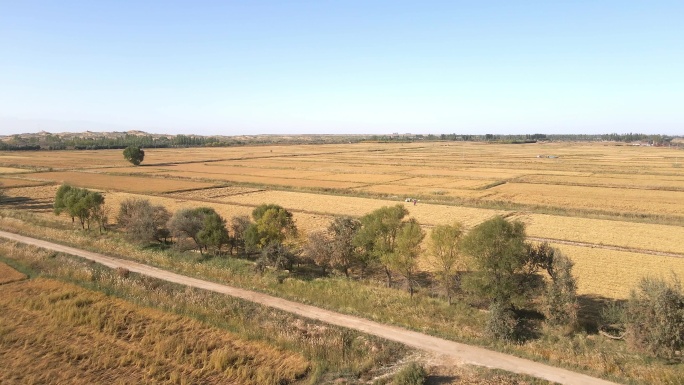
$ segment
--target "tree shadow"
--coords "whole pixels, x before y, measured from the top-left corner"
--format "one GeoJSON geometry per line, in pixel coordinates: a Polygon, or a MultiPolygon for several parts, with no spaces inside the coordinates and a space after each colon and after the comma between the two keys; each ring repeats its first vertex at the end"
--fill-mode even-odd
{"type": "Polygon", "coordinates": [[[432,376],[428,376],[425,384],[428,385],[444,385],[456,383],[456,382],[461,378],[457,376],[441,375],[430,375],[432,376]]]}
{"type": "Polygon", "coordinates": [[[626,300],[618,300],[611,298],[595,295],[580,295],[578,298],[579,307],[578,314],[578,324],[588,333],[597,334],[601,325],[604,321],[602,315],[602,311],[612,305],[618,305],[626,303],[626,300]]]}
{"type": "Polygon", "coordinates": [[[6,207],[10,207],[14,209],[24,210],[34,212],[53,212],[53,205],[52,201],[48,200],[40,199],[35,199],[27,197],[4,197],[0,202],[0,206],[6,207]]]}

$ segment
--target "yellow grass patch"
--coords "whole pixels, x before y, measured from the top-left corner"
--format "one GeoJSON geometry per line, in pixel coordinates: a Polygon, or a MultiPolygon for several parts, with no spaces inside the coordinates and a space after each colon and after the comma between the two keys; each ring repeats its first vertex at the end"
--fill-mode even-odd
{"type": "Polygon", "coordinates": [[[180,190],[204,188],[214,186],[210,183],[147,177],[121,176],[109,175],[95,173],[77,172],[50,172],[31,174],[31,178],[38,179],[60,183],[67,183],[75,186],[105,190],[120,190],[141,193],[160,193],[180,190]]]}
{"type": "Polygon", "coordinates": [[[673,272],[680,277],[684,277],[684,258],[664,257],[644,254],[557,244],[552,244],[572,259],[575,263],[573,273],[578,279],[578,294],[591,294],[603,296],[610,298],[624,298],[628,297],[630,290],[635,287],[643,277],[657,277],[669,279],[673,272]]]}
{"type": "Polygon", "coordinates": [[[1,262],[0,263],[0,284],[3,284],[22,280],[26,278],[26,275],[17,271],[16,270],[1,262]]]}
{"type": "Polygon", "coordinates": [[[306,374],[309,364],[301,355],[276,349],[263,343],[247,341],[226,331],[204,325],[194,320],[136,306],[100,293],[91,292],[73,285],[45,279],[37,279],[18,284],[0,286],[0,312],[3,320],[0,335],[0,359],[3,363],[0,380],[4,384],[47,383],[93,384],[98,383],[135,383],[274,384],[289,383],[306,374]]]}

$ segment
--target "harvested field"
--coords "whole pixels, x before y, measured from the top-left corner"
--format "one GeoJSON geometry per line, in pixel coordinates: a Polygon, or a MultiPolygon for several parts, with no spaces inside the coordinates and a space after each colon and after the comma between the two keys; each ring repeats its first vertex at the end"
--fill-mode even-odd
{"type": "Polygon", "coordinates": [[[4,263],[0,262],[0,285],[13,282],[19,281],[27,278],[26,275],[17,271],[4,263]]]}
{"type": "Polygon", "coordinates": [[[502,201],[551,207],[559,207],[581,209],[590,209],[621,213],[666,214],[684,215],[684,192],[653,190],[645,192],[641,190],[608,188],[602,187],[568,186],[513,183],[507,183],[488,190],[496,193],[482,198],[487,200],[502,201]]]}
{"type": "Polygon", "coordinates": [[[21,173],[30,172],[31,170],[24,169],[20,168],[2,167],[0,167],[0,174],[6,174],[21,173]]]}
{"type": "Polygon", "coordinates": [[[421,224],[428,225],[451,223],[455,221],[461,221],[467,226],[473,226],[498,214],[503,214],[503,211],[453,206],[419,204],[415,206],[409,203],[374,199],[340,196],[329,196],[317,194],[290,192],[284,191],[264,191],[244,195],[228,197],[225,202],[255,206],[262,203],[276,203],[293,210],[312,212],[331,215],[339,215],[362,216],[380,207],[389,205],[404,204],[409,211],[409,215],[415,217],[421,224]]]}
{"type": "Polygon", "coordinates": [[[684,178],[679,178],[672,176],[662,176],[657,178],[654,176],[641,176],[628,178],[623,175],[617,175],[605,174],[598,176],[570,177],[568,176],[543,175],[526,175],[516,180],[516,182],[563,185],[571,185],[595,187],[605,187],[635,189],[652,190],[663,190],[684,191],[684,178]]]}
{"type": "Polygon", "coordinates": [[[684,254],[684,244],[680,241],[684,239],[684,227],[605,220],[573,217],[567,217],[539,214],[525,214],[513,217],[526,223],[527,234],[534,237],[557,239],[601,245],[607,245],[631,248],[684,254]]]}
{"type": "Polygon", "coordinates": [[[609,298],[627,298],[631,289],[635,287],[643,277],[654,277],[669,280],[673,272],[679,277],[684,277],[684,258],[666,257],[596,248],[591,248],[557,244],[551,244],[556,247],[571,258],[575,263],[573,272],[578,278],[578,293],[603,296],[609,298]]]}
{"type": "Polygon", "coordinates": [[[47,182],[13,178],[0,178],[0,188],[8,188],[25,187],[43,185],[47,182]]]}
{"type": "Polygon", "coordinates": [[[48,172],[46,173],[40,173],[30,174],[30,178],[39,180],[52,181],[58,183],[67,183],[76,186],[104,190],[120,190],[138,193],[161,193],[173,191],[205,188],[213,186],[213,184],[201,182],[143,177],[123,176],[107,175],[94,173],[76,172],[48,172]]]}
{"type": "Polygon", "coordinates": [[[182,172],[167,172],[163,174],[175,177],[192,178],[239,183],[245,183],[262,185],[283,186],[297,188],[337,189],[347,189],[362,186],[358,183],[322,180],[300,179],[296,177],[296,173],[292,173],[292,177],[275,177],[263,176],[241,175],[236,174],[232,175],[213,173],[193,173],[180,171],[182,172]]]}
{"type": "Polygon", "coordinates": [[[289,383],[306,374],[309,367],[307,360],[298,354],[276,349],[263,343],[246,341],[226,331],[206,326],[196,321],[144,308],[69,284],[45,279],[28,281],[0,286],[0,313],[4,315],[0,337],[0,359],[3,363],[0,380],[4,384],[53,383],[87,384],[104,383],[128,384],[137,383],[280,384],[289,383]]]}
{"type": "Polygon", "coordinates": [[[429,187],[403,186],[398,184],[376,184],[355,189],[356,191],[382,195],[386,197],[397,197],[394,199],[400,199],[408,197],[423,197],[431,199],[438,199],[443,196],[458,198],[464,198],[468,199],[475,198],[481,198],[491,194],[484,191],[445,188],[437,186],[429,187]]]}
{"type": "MultiPolygon", "coordinates": [[[[411,213],[425,226],[462,221],[468,228],[498,214],[522,219],[527,223],[529,235],[540,238],[663,252],[682,253],[684,249],[680,244],[684,234],[684,170],[681,166],[682,151],[672,148],[641,147],[612,143],[543,143],[516,145],[464,142],[417,142],[413,143],[361,143],[357,144],[252,146],[219,148],[147,149],[143,167],[134,167],[125,162],[119,150],[0,153],[0,166],[24,172],[15,176],[26,181],[47,180],[57,184],[63,180],[85,187],[107,190],[106,203],[113,219],[122,198],[136,196],[163,204],[172,211],[181,207],[211,206],[227,219],[239,215],[249,215],[253,207],[265,203],[277,203],[293,211],[295,220],[303,234],[327,226],[332,215],[346,214],[359,217],[381,206],[397,204],[407,197],[463,205],[431,204],[406,205],[411,213]],[[30,172],[30,168],[49,168],[65,170],[61,172],[30,172]],[[98,173],[76,172],[85,169],[98,173]]],[[[9,180],[3,191],[9,196],[33,201],[17,207],[42,212],[48,215],[56,186],[14,187],[9,180]]]]}

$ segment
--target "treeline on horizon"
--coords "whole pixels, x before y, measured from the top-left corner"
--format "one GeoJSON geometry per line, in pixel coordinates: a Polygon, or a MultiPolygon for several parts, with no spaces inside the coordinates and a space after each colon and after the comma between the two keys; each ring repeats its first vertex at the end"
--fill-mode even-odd
{"type": "Polygon", "coordinates": [[[222,136],[176,135],[145,135],[125,134],[112,137],[105,134],[98,137],[89,137],[77,134],[61,135],[50,134],[38,135],[33,134],[13,135],[0,143],[0,150],[7,151],[60,150],[78,150],[123,149],[129,146],[137,146],[143,148],[223,147],[254,145],[281,144],[285,142],[291,144],[357,143],[366,141],[377,142],[451,141],[463,141],[517,144],[534,143],[541,141],[584,141],[640,142],[655,145],[683,145],[679,143],[672,143],[673,136],[632,133],[620,134],[613,133],[596,135],[588,134],[550,134],[500,135],[491,134],[477,135],[445,134],[438,135],[428,134],[353,135],[327,135],[257,136],[234,138],[222,136]]]}

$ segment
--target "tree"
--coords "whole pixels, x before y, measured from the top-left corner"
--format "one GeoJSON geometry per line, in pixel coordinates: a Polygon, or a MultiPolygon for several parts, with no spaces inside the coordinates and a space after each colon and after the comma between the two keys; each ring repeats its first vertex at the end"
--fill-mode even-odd
{"type": "Polygon", "coordinates": [[[245,232],[245,244],[247,249],[253,251],[262,249],[267,245],[274,243],[282,243],[288,237],[296,235],[297,230],[292,217],[292,213],[278,205],[272,204],[263,204],[254,209],[252,215],[255,221],[249,226],[245,232]]]}
{"type": "Polygon", "coordinates": [[[415,275],[417,271],[417,261],[421,251],[421,243],[425,236],[425,232],[421,228],[418,222],[412,217],[408,222],[403,223],[397,234],[395,251],[390,255],[389,264],[392,269],[398,272],[406,278],[410,295],[413,297],[414,291],[414,287],[415,275]]]}
{"type": "Polygon", "coordinates": [[[143,161],[145,155],[144,150],[137,146],[132,145],[125,148],[123,152],[124,158],[131,163],[136,166],[140,165],[143,161]]]}
{"type": "Polygon", "coordinates": [[[541,278],[536,274],[540,268],[548,265],[543,253],[535,253],[533,248],[525,242],[525,233],[524,224],[518,221],[508,222],[501,216],[496,216],[472,229],[463,239],[462,246],[465,252],[471,256],[476,270],[466,282],[467,286],[480,296],[490,301],[490,313],[488,323],[488,330],[497,338],[509,339],[516,334],[517,323],[510,322],[512,315],[517,308],[527,304],[532,293],[540,284],[541,278]],[[505,327],[513,328],[507,331],[505,327]]]}
{"type": "Polygon", "coordinates": [[[128,238],[134,241],[142,243],[153,242],[165,242],[170,235],[170,231],[165,227],[171,216],[167,209],[161,205],[152,205],[149,200],[145,199],[130,198],[121,202],[117,220],[118,224],[126,231],[128,238]]]}
{"type": "MultiPolygon", "coordinates": [[[[73,188],[73,187],[67,184],[62,184],[58,189],[56,193],[55,200],[53,205],[54,213],[55,215],[59,215],[63,212],[68,212],[67,203],[67,196],[73,188]]],[[[73,223],[75,220],[75,218],[72,214],[71,218],[73,223]]]]}
{"type": "Polygon", "coordinates": [[[235,248],[238,254],[245,251],[245,235],[247,230],[251,224],[251,221],[249,217],[245,215],[234,217],[231,220],[231,226],[230,226],[232,234],[231,243],[231,254],[233,253],[232,249],[235,248]]]}
{"type": "Polygon", "coordinates": [[[449,304],[451,304],[455,277],[458,269],[465,266],[460,256],[459,248],[461,239],[463,235],[463,229],[461,223],[455,223],[452,225],[441,225],[437,226],[432,230],[431,237],[431,250],[434,263],[436,267],[436,275],[445,292],[449,304]]]}
{"type": "Polygon", "coordinates": [[[6,195],[5,191],[2,186],[2,184],[0,181],[0,201],[1,203],[4,199],[6,195]]]}
{"type": "Polygon", "coordinates": [[[333,250],[331,238],[327,232],[319,230],[309,233],[306,244],[304,248],[304,256],[313,262],[317,266],[321,268],[324,274],[326,273],[327,269],[331,264],[331,257],[333,250]]]}
{"type": "Polygon", "coordinates": [[[565,325],[574,326],[577,321],[578,304],[576,291],[577,287],[576,281],[572,274],[572,269],[574,264],[568,257],[557,250],[549,247],[545,244],[542,244],[545,249],[549,250],[546,260],[549,261],[547,270],[551,279],[547,285],[543,303],[544,305],[544,312],[547,322],[553,325],[565,325]]]}
{"type": "Polygon", "coordinates": [[[172,236],[177,240],[175,244],[177,248],[182,249],[191,248],[186,245],[187,238],[192,240],[196,249],[202,254],[205,248],[202,240],[198,236],[205,226],[205,216],[215,213],[214,209],[206,207],[192,209],[181,209],[174,213],[168,223],[168,227],[172,236]]]}
{"type": "Polygon", "coordinates": [[[197,234],[198,241],[207,249],[213,249],[215,255],[220,253],[223,246],[229,243],[229,235],[226,226],[226,221],[219,214],[212,210],[213,211],[204,215],[203,222],[203,227],[197,234]]]}
{"type": "Polygon", "coordinates": [[[354,239],[354,243],[364,251],[365,260],[371,263],[377,263],[381,265],[387,278],[387,286],[391,287],[392,281],[391,260],[395,250],[397,234],[402,224],[403,218],[408,214],[408,210],[403,205],[399,204],[394,206],[388,206],[382,207],[366,215],[360,219],[361,226],[354,239]]]}
{"type": "Polygon", "coordinates": [[[83,229],[90,229],[90,222],[92,218],[97,221],[100,227],[100,231],[104,230],[106,223],[106,213],[104,205],[104,196],[100,193],[81,188],[77,188],[64,184],[57,190],[53,207],[55,215],[59,215],[65,211],[69,214],[73,223],[77,217],[83,229]]]}
{"type": "Polygon", "coordinates": [[[646,278],[642,279],[637,288],[632,291],[625,310],[626,325],[628,340],[639,349],[660,357],[673,358],[677,351],[681,352],[684,348],[684,293],[676,275],[670,283],[662,279],[646,278]]]}
{"type": "Polygon", "coordinates": [[[361,221],[347,216],[336,216],[328,227],[328,231],[331,235],[329,240],[330,248],[330,266],[335,269],[343,273],[348,279],[349,275],[349,269],[358,261],[354,239],[358,231],[361,227],[361,221]]]}

